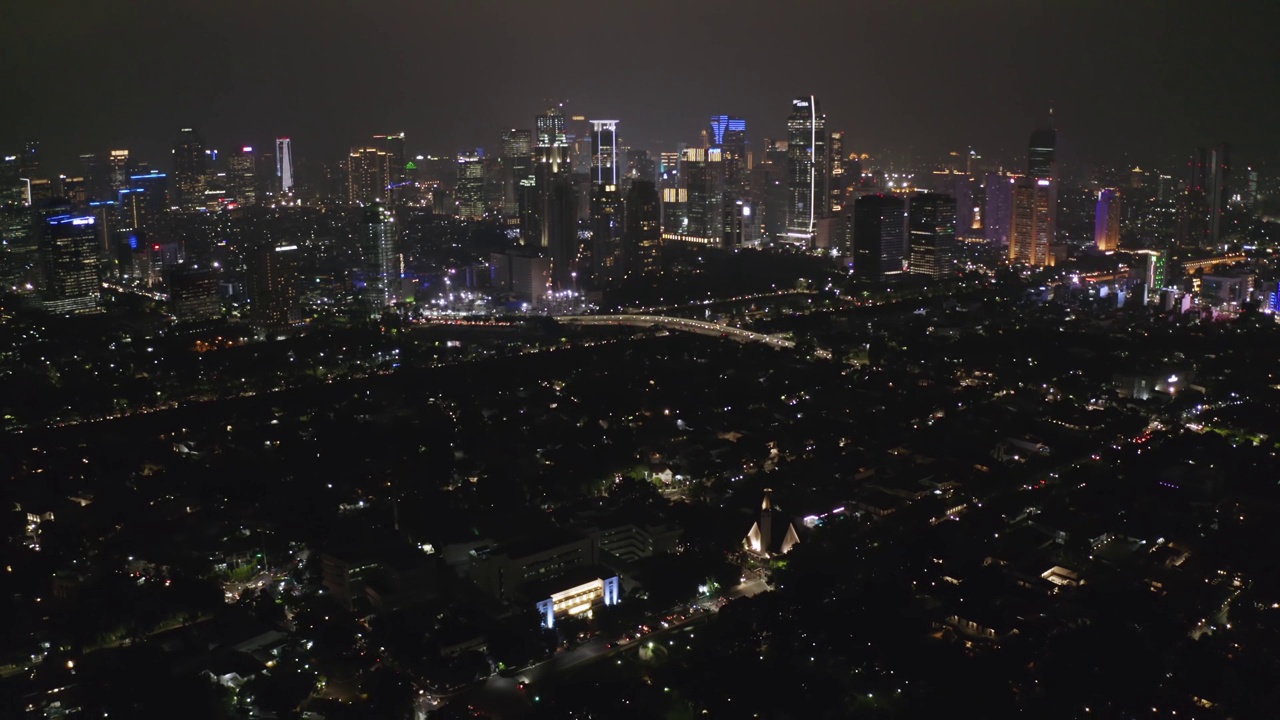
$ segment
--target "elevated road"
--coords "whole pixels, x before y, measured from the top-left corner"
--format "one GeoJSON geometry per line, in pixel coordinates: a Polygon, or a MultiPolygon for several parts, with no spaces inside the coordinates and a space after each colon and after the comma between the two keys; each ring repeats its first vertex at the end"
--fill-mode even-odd
{"type": "MultiPolygon", "coordinates": [[[[723,324],[685,318],[659,315],[635,314],[614,314],[610,315],[576,315],[556,316],[555,319],[563,323],[585,325],[619,325],[639,327],[661,327],[669,330],[687,332],[714,337],[722,337],[745,343],[749,342],[760,343],[779,349],[790,349],[795,347],[795,341],[781,336],[758,333],[723,324]]],[[[826,359],[831,357],[827,350],[816,350],[814,356],[826,359]]]]}

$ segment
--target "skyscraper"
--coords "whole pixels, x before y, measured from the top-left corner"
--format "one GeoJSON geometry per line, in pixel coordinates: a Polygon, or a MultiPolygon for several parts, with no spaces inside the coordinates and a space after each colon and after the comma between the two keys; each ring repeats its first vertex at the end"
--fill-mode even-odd
{"type": "Polygon", "coordinates": [[[1049,265],[1052,261],[1048,251],[1052,240],[1052,181],[1046,178],[1033,178],[1025,177],[1016,179],[1012,191],[1012,220],[1010,228],[1008,257],[1010,262],[1039,266],[1049,265]]]}
{"type": "Polygon", "coordinates": [[[658,270],[661,239],[661,207],[656,185],[650,178],[636,178],[632,182],[626,196],[625,209],[625,228],[623,238],[623,271],[629,275],[635,273],[650,274],[658,270]]]}
{"type": "Polygon", "coordinates": [[[387,199],[385,180],[386,152],[374,147],[359,147],[351,150],[347,159],[347,199],[349,204],[354,205],[360,204],[367,205],[387,199]]]}
{"type": "Polygon", "coordinates": [[[378,135],[373,136],[376,146],[382,151],[380,168],[382,189],[379,195],[391,204],[396,204],[402,200],[404,194],[401,189],[407,180],[405,145],[405,132],[392,134],[378,135]]]}
{"type": "Polygon", "coordinates": [[[597,285],[608,284],[617,280],[621,274],[623,262],[623,203],[618,184],[599,183],[592,186],[590,224],[592,244],[591,258],[593,279],[597,285]]]}
{"type": "Polygon", "coordinates": [[[129,187],[129,179],[133,169],[130,159],[130,151],[126,149],[113,149],[108,152],[108,162],[110,182],[110,189],[113,194],[122,189],[129,187]]]}
{"type": "Polygon", "coordinates": [[[294,181],[292,151],[290,138],[285,137],[276,139],[276,166],[277,188],[281,194],[287,195],[293,192],[294,181]]]}
{"type": "Polygon", "coordinates": [[[883,280],[902,273],[904,269],[904,216],[905,204],[901,197],[894,195],[872,194],[857,198],[853,205],[854,274],[860,279],[873,280],[883,280]]]}
{"type": "Polygon", "coordinates": [[[480,219],[484,217],[485,211],[484,194],[485,178],[483,151],[477,148],[475,151],[460,152],[457,156],[457,169],[455,199],[457,216],[469,219],[480,219]]]}
{"type": "Polygon", "coordinates": [[[42,245],[45,278],[44,305],[47,311],[55,313],[81,313],[94,311],[99,304],[100,290],[99,265],[99,242],[96,224],[98,219],[92,214],[72,214],[51,217],[46,220],[42,245]]]}
{"type": "Polygon", "coordinates": [[[983,236],[986,243],[994,247],[1006,247],[1009,241],[1009,229],[1012,219],[1012,191],[1015,178],[1001,173],[988,173],[984,181],[985,200],[982,211],[983,236]]]}
{"type": "Polygon", "coordinates": [[[734,200],[745,199],[749,187],[749,167],[747,155],[746,123],[744,119],[727,115],[719,115],[711,117],[710,124],[712,145],[720,149],[725,190],[734,200]]]}
{"type": "Polygon", "coordinates": [[[360,226],[361,247],[363,255],[363,272],[364,286],[362,297],[372,315],[376,316],[385,308],[397,303],[400,288],[401,270],[401,257],[399,245],[399,229],[392,211],[383,203],[375,203],[364,208],[360,226]]]}
{"type": "Polygon", "coordinates": [[[845,189],[844,182],[843,132],[831,132],[829,140],[830,162],[829,211],[830,215],[835,215],[843,211],[845,189]]]}
{"type": "Polygon", "coordinates": [[[788,206],[785,238],[792,242],[808,246],[812,244],[817,231],[817,221],[827,216],[828,205],[829,165],[825,116],[819,109],[818,102],[814,96],[793,99],[791,114],[788,118],[787,168],[790,200],[788,206]]]}
{"type": "Polygon", "coordinates": [[[250,300],[249,315],[256,327],[266,329],[283,328],[299,320],[298,292],[301,251],[296,243],[273,238],[270,233],[259,230],[253,234],[245,253],[247,289],[250,300]]]}
{"type": "Polygon", "coordinates": [[[704,149],[700,148],[686,148],[681,164],[681,172],[687,192],[686,219],[680,239],[691,242],[720,246],[724,243],[724,212],[725,194],[721,152],[719,148],[704,149]]]}
{"type": "Polygon", "coordinates": [[[617,134],[617,120],[592,120],[592,184],[597,185],[618,185],[619,176],[617,134]]]}
{"type": "Polygon", "coordinates": [[[174,202],[181,210],[192,211],[203,208],[205,203],[207,157],[203,140],[193,128],[183,128],[180,132],[173,151],[174,202]]]}
{"type": "Polygon", "coordinates": [[[567,139],[565,118],[561,106],[552,106],[535,118],[536,142],[538,147],[561,145],[567,145],[567,139]]]}
{"type": "Polygon", "coordinates": [[[522,184],[527,186],[532,184],[532,131],[525,129],[509,129],[502,132],[502,150],[503,214],[507,217],[524,217],[527,212],[527,199],[522,192],[522,184]]]}
{"type": "Polygon", "coordinates": [[[168,282],[171,312],[180,321],[191,322],[215,319],[221,316],[221,300],[219,294],[219,280],[217,270],[210,268],[177,267],[170,272],[168,282]]]}
{"type": "Polygon", "coordinates": [[[947,277],[954,274],[956,233],[955,218],[956,201],[952,196],[938,193],[930,193],[912,197],[909,202],[908,218],[910,258],[908,266],[911,273],[937,278],[947,277]]]}
{"type": "Polygon", "coordinates": [[[1096,207],[1094,238],[1097,249],[1104,252],[1109,252],[1118,249],[1121,203],[1121,196],[1119,190],[1108,188],[1099,191],[1096,207]]]}
{"type": "Polygon", "coordinates": [[[1188,170],[1184,189],[1178,199],[1178,219],[1177,237],[1179,244],[1191,247],[1216,247],[1222,243],[1223,215],[1226,207],[1227,183],[1229,176],[1229,146],[1224,143],[1212,148],[1199,148],[1188,164],[1188,170]]]}
{"type": "Polygon", "coordinates": [[[1059,180],[1056,156],[1056,131],[1052,124],[1052,110],[1050,110],[1049,126],[1032,131],[1028,144],[1028,168],[1027,177],[1036,181],[1036,188],[1045,188],[1047,207],[1043,220],[1048,243],[1053,244],[1056,235],[1057,221],[1057,193],[1059,180]]]}
{"type": "Polygon", "coordinates": [[[228,189],[237,202],[244,204],[254,204],[257,200],[257,159],[252,146],[244,146],[229,153],[227,179],[229,185],[228,189]]]}

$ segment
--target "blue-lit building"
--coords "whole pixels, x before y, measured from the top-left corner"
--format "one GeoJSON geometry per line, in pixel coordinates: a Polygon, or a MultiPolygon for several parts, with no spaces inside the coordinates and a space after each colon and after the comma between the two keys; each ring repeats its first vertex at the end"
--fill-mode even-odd
{"type": "Polygon", "coordinates": [[[82,213],[54,216],[46,219],[41,246],[45,278],[43,292],[44,306],[47,311],[61,314],[94,312],[100,303],[99,250],[97,219],[94,214],[82,213]]]}

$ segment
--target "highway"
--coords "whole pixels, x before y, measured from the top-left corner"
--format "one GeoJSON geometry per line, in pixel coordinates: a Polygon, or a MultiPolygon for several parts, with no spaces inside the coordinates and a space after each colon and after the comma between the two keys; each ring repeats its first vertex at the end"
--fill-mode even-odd
{"type": "MultiPolygon", "coordinates": [[[[620,325],[640,327],[650,327],[657,326],[671,330],[687,332],[714,337],[724,337],[745,343],[749,342],[762,343],[779,349],[796,347],[794,341],[783,337],[758,333],[723,324],[685,318],[659,315],[633,314],[613,314],[609,315],[577,315],[555,316],[556,320],[563,323],[583,325],[620,325]]],[[[827,350],[815,350],[814,356],[828,360],[831,356],[827,350]]]]}

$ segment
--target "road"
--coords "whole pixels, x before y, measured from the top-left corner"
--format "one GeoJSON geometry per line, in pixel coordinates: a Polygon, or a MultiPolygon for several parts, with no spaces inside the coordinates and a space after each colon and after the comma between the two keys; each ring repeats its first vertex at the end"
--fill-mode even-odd
{"type": "MultiPolygon", "coordinates": [[[[759,333],[723,324],[671,316],[636,314],[615,314],[611,315],[574,315],[556,316],[556,320],[563,323],[586,325],[621,325],[641,327],[657,326],[672,330],[688,332],[714,337],[725,337],[741,342],[751,342],[762,343],[779,349],[796,347],[794,341],[784,337],[759,333]]],[[[827,350],[816,350],[813,355],[825,359],[832,357],[827,350]]]]}

